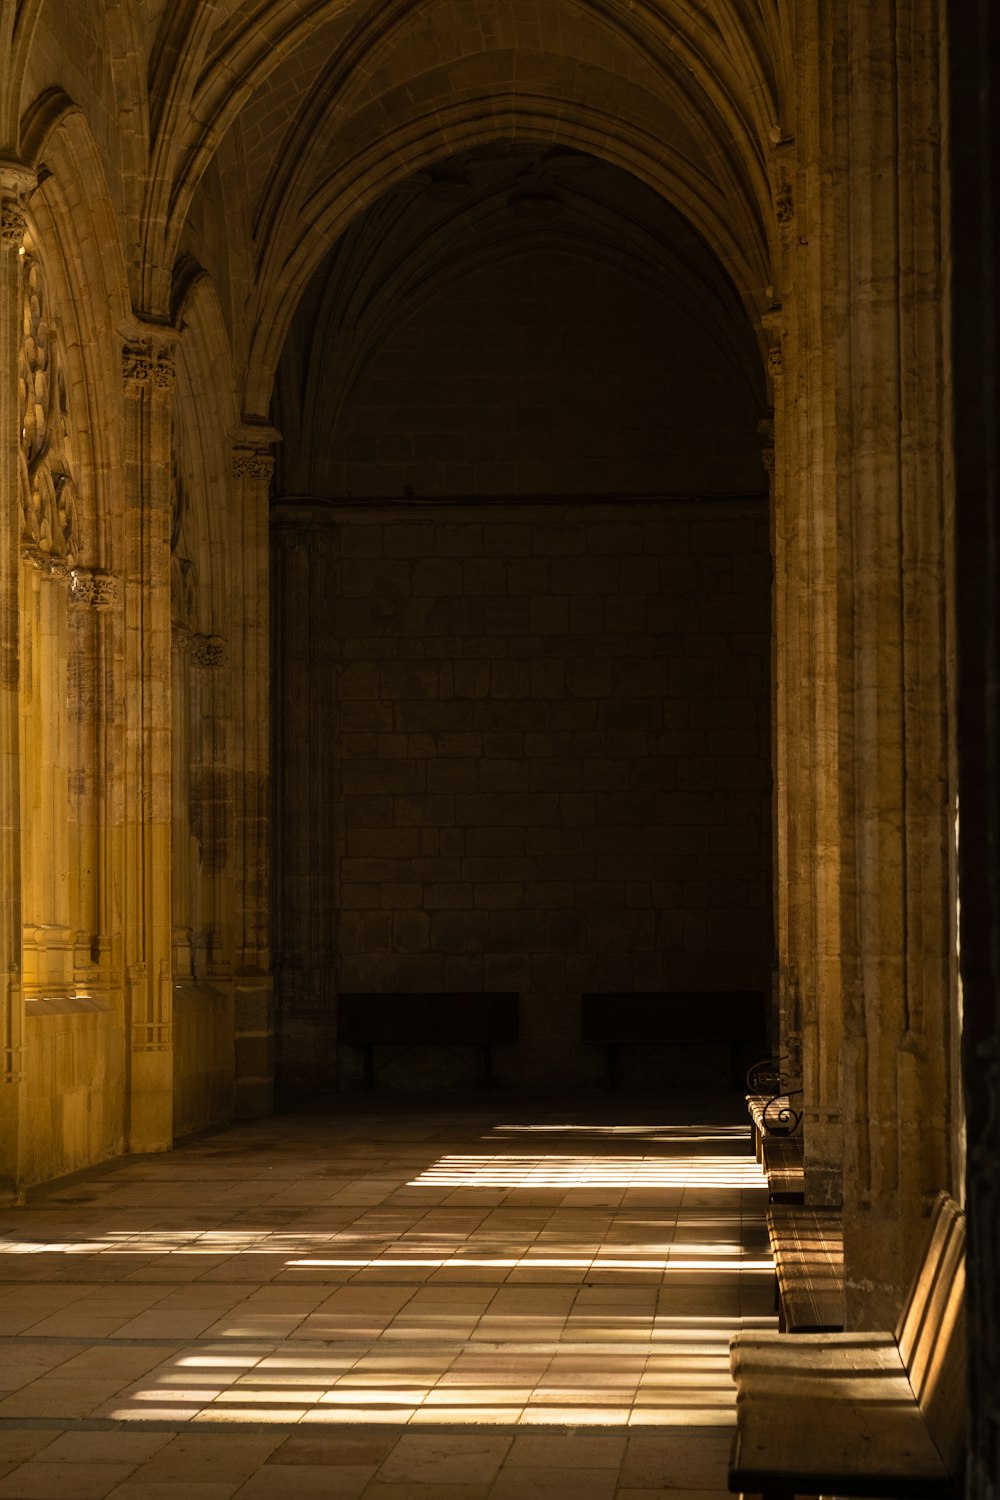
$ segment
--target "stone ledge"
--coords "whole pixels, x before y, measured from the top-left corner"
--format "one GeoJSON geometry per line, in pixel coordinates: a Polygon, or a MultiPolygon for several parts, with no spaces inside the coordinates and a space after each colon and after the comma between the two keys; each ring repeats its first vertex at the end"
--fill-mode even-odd
{"type": "Polygon", "coordinates": [[[46,1017],[110,1012],[114,1008],[110,1001],[101,997],[85,995],[42,997],[29,997],[25,999],[25,1012],[28,1017],[46,1017]]]}

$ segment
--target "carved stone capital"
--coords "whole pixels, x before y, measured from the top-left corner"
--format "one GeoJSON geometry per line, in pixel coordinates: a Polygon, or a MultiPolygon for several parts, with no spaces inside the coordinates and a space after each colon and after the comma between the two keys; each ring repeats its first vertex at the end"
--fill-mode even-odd
{"type": "Polygon", "coordinates": [[[226,666],[228,662],[228,645],[222,637],[197,632],[180,622],[175,621],[172,626],[172,643],[174,648],[180,651],[189,653],[193,664],[198,667],[208,669],[216,669],[226,666]]]}
{"type": "Polygon", "coordinates": [[[27,218],[19,199],[13,196],[4,196],[0,201],[0,243],[4,248],[17,250],[21,248],[27,229],[27,218]]]}
{"type": "Polygon", "coordinates": [[[241,449],[233,452],[233,478],[240,480],[247,480],[264,483],[269,482],[273,474],[275,461],[273,455],[261,449],[241,449]]]}
{"type": "Polygon", "coordinates": [[[169,394],[173,391],[175,384],[175,366],[171,347],[165,343],[158,348],[152,339],[126,340],[122,354],[122,372],[126,395],[134,399],[140,398],[146,391],[169,394]]]}
{"type": "Polygon", "coordinates": [[[82,568],[73,568],[70,573],[70,604],[79,607],[88,607],[98,611],[107,611],[113,609],[118,603],[120,596],[120,582],[117,576],[100,570],[93,570],[82,568]]]}
{"type": "Polygon", "coordinates": [[[22,559],[46,578],[64,584],[69,582],[71,570],[66,557],[46,550],[30,541],[22,543],[21,552],[22,559]]]}
{"type": "Polygon", "coordinates": [[[781,344],[773,345],[768,351],[767,360],[768,375],[774,380],[781,377],[783,373],[783,353],[781,344]]]}
{"type": "Polygon", "coordinates": [[[191,642],[191,658],[194,665],[204,668],[215,669],[225,666],[228,658],[227,644],[220,636],[194,635],[191,642]]]}
{"type": "Polygon", "coordinates": [[[791,183],[783,182],[778,187],[775,194],[775,213],[778,224],[783,226],[791,223],[794,217],[794,198],[791,183]]]}

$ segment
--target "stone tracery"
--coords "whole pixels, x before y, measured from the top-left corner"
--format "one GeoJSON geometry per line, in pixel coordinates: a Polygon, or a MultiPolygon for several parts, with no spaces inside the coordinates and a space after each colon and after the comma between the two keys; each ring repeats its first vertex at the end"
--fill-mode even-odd
{"type": "Polygon", "coordinates": [[[77,490],[73,472],[66,380],[60,357],[58,333],[49,305],[45,279],[41,264],[35,253],[28,249],[21,258],[23,335],[19,363],[21,429],[20,499],[23,519],[22,548],[24,559],[54,576],[66,578],[79,557],[80,545],[77,490]]]}

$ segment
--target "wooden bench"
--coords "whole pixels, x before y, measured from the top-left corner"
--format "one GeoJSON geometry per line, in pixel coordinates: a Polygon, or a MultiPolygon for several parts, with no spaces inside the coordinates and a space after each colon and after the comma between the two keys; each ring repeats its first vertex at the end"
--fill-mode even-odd
{"type": "Polygon", "coordinates": [[[746,1049],[760,1045],[766,1039],[766,1017],[763,991],[683,991],[645,992],[595,992],[581,995],[581,1038],[584,1044],[603,1047],[605,1055],[605,1079],[608,1089],[616,1089],[623,1071],[619,1060],[624,1049],[644,1048],[643,1054],[631,1066],[661,1048],[726,1044],[730,1055],[729,1081],[739,1088],[744,1075],[746,1049]]]}
{"type": "Polygon", "coordinates": [[[841,1330],[844,1323],[844,1256],[841,1209],[774,1204],[765,1211],[776,1278],[776,1300],[782,1332],[809,1332],[841,1330]]]}
{"type": "Polygon", "coordinates": [[[453,1052],[456,1047],[476,1047],[480,1054],[480,1076],[486,1087],[493,1087],[493,1045],[517,1043],[519,1032],[519,994],[511,992],[378,992],[370,993],[341,993],[337,1003],[337,1040],[362,1049],[365,1087],[374,1090],[376,1075],[376,1047],[389,1045],[404,1051],[419,1045],[433,1045],[453,1052]]]}
{"type": "Polygon", "coordinates": [[[764,1135],[761,1144],[761,1162],[767,1178],[769,1203],[799,1204],[804,1200],[804,1150],[801,1136],[778,1136],[764,1135]]]}
{"type": "Polygon", "coordinates": [[[730,1491],[781,1500],[794,1496],[823,1494],[927,1500],[960,1495],[964,1449],[965,1371],[964,1287],[965,1217],[951,1198],[941,1193],[934,1208],[926,1249],[895,1333],[741,1333],[731,1341],[731,1367],[737,1386],[737,1431],[728,1477],[730,1491]]]}

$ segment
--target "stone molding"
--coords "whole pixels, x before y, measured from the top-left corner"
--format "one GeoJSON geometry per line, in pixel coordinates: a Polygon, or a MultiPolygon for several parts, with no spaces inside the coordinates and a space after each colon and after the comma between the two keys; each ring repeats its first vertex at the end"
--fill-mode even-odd
{"type": "Polygon", "coordinates": [[[164,1052],[172,1049],[172,1025],[168,1022],[158,1021],[134,1022],[131,1029],[133,1052],[164,1052]]]}
{"type": "Polygon", "coordinates": [[[0,1050],[0,1085],[16,1085],[23,1082],[24,1076],[23,1060],[24,1056],[24,1047],[5,1047],[0,1050]]]}

